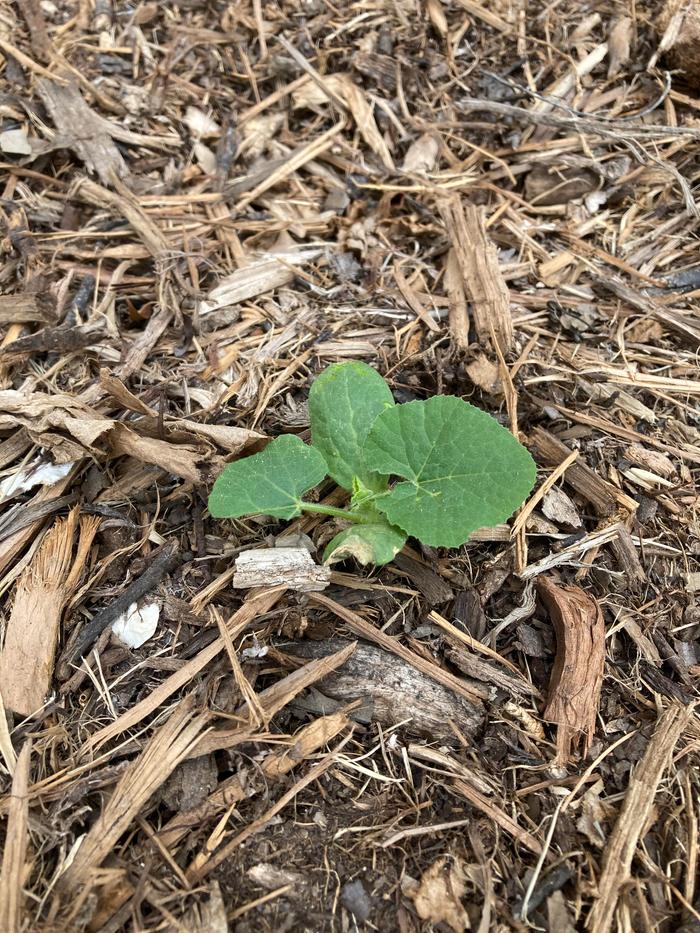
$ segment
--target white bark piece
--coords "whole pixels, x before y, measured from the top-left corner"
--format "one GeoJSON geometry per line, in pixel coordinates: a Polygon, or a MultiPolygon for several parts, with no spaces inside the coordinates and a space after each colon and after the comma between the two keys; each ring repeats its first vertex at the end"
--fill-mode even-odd
{"type": "Polygon", "coordinates": [[[315,564],[305,547],[284,547],[268,549],[251,549],[240,554],[235,563],[236,570],[232,584],[234,588],[246,588],[284,584],[291,589],[305,592],[322,591],[329,585],[331,573],[329,568],[315,564]]]}
{"type": "Polygon", "coordinates": [[[160,607],[158,603],[151,602],[139,607],[137,603],[133,603],[129,606],[128,610],[116,619],[112,626],[112,631],[122,644],[130,648],[139,648],[155,634],[160,614],[160,607]]]}

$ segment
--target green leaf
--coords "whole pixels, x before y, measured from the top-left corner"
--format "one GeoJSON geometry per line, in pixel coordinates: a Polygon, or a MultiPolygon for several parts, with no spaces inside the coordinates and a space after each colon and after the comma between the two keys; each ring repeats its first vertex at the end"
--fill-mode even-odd
{"type": "Polygon", "coordinates": [[[456,547],[466,542],[473,531],[505,521],[522,503],[532,488],[536,477],[535,463],[526,449],[504,428],[488,414],[455,397],[440,396],[424,401],[416,401],[397,406],[379,415],[371,430],[365,448],[365,460],[368,467],[387,476],[394,475],[406,480],[373,501],[391,522],[428,545],[456,547]]]}
{"type": "Polygon", "coordinates": [[[363,362],[349,362],[331,365],[316,378],[310,391],[309,406],[313,444],[325,458],[329,473],[337,484],[349,491],[354,491],[353,481],[357,480],[373,492],[386,490],[386,481],[367,469],[364,459],[363,447],[368,434],[377,416],[395,404],[388,386],[376,371],[363,362]]]}
{"type": "Polygon", "coordinates": [[[353,557],[360,563],[381,566],[391,561],[404,545],[407,537],[405,533],[384,521],[377,524],[358,524],[344,530],[333,539],[326,548],[324,554],[324,563],[330,564],[353,557]]]}
{"type": "Polygon", "coordinates": [[[301,514],[301,496],[322,481],[328,472],[325,461],[317,450],[305,444],[296,435],[282,435],[269,443],[262,452],[227,465],[215,483],[208,501],[209,510],[212,516],[218,518],[234,518],[255,514],[263,514],[278,518],[289,519],[301,514]]]}

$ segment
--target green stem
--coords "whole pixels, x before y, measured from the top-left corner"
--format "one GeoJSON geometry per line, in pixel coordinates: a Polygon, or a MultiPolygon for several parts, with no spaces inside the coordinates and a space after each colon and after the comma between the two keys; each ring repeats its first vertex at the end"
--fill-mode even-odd
{"type": "Polygon", "coordinates": [[[301,507],[303,511],[318,513],[330,516],[344,519],[351,522],[359,522],[359,518],[346,510],[326,505],[320,503],[302,502],[301,507]]]}

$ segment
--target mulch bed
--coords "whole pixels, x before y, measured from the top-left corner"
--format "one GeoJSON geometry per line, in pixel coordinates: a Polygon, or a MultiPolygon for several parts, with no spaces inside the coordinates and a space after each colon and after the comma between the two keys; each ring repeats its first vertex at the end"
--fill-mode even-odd
{"type": "MultiPolygon", "coordinates": [[[[474,0],[267,3],[20,0],[0,10],[0,223],[0,585],[4,644],[0,653],[0,930],[324,931],[699,931],[698,852],[700,729],[694,706],[700,670],[699,415],[698,96],[661,41],[667,22],[655,4],[522,5],[474,0]],[[488,411],[527,445],[539,465],[534,494],[509,524],[481,531],[459,550],[436,550],[414,541],[381,570],[336,563],[324,592],[232,586],[236,556],[280,539],[306,542],[317,561],[339,525],[318,513],[285,524],[264,517],[218,522],[207,513],[207,493],[226,462],[256,451],[281,432],[309,438],[308,387],[329,362],[364,360],[385,376],[398,402],[452,393],[488,411]],[[129,648],[111,628],[128,614],[153,634],[129,648]]],[[[343,496],[329,481],[314,494],[336,506],[343,496]]]]}

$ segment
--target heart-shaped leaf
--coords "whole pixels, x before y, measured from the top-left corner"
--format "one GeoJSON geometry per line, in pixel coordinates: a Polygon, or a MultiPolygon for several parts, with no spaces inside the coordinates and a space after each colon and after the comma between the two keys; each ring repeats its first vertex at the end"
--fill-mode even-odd
{"type": "Polygon", "coordinates": [[[535,463],[529,453],[511,434],[489,415],[456,397],[438,396],[425,401],[417,401],[393,407],[378,416],[367,438],[365,449],[365,462],[368,468],[388,476],[395,475],[406,480],[373,501],[393,524],[431,546],[457,547],[467,541],[473,531],[503,522],[520,506],[532,488],[536,477],[535,463]]]}
{"type": "Polygon", "coordinates": [[[360,361],[329,365],[316,379],[310,389],[309,404],[313,445],[320,451],[326,461],[329,474],[342,487],[352,493],[354,480],[360,482],[372,492],[386,489],[386,480],[366,468],[364,457],[364,442],[378,414],[395,405],[392,394],[382,377],[370,366],[360,361]]]}
{"type": "Polygon", "coordinates": [[[385,522],[375,524],[359,524],[349,527],[333,538],[326,548],[324,554],[324,563],[330,564],[353,557],[360,563],[381,566],[391,561],[404,545],[407,537],[405,533],[385,522]]]}
{"type": "Polygon", "coordinates": [[[262,452],[227,465],[215,483],[208,501],[209,512],[216,518],[234,518],[255,514],[263,514],[278,518],[291,519],[301,513],[301,496],[322,481],[327,473],[326,463],[319,452],[294,435],[282,435],[271,442],[262,452]]]}

